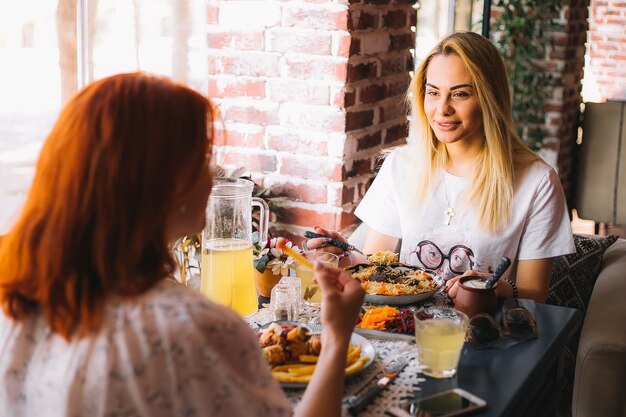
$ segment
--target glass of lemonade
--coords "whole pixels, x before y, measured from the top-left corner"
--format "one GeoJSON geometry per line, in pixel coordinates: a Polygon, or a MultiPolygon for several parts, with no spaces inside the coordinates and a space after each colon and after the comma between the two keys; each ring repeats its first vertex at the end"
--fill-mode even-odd
{"type": "MultiPolygon", "coordinates": [[[[321,306],[322,297],[320,288],[313,280],[313,272],[310,268],[297,264],[296,268],[296,272],[301,281],[301,288],[302,298],[305,304],[313,307],[317,307],[321,306]]],[[[311,250],[304,253],[304,256],[313,263],[317,262],[338,267],[339,258],[337,255],[320,250],[311,250]]]]}
{"type": "Polygon", "coordinates": [[[468,317],[463,313],[451,308],[430,308],[426,310],[414,313],[415,321],[416,343],[418,348],[420,365],[422,365],[424,374],[436,378],[446,378],[455,375],[468,325],[468,317]]]}

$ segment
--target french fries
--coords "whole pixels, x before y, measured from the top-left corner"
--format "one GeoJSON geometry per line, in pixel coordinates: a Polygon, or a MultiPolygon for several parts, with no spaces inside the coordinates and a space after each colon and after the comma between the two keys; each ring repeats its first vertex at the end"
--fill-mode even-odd
{"type": "MultiPolygon", "coordinates": [[[[272,373],[275,379],[280,382],[291,383],[308,383],[310,380],[315,369],[318,357],[313,355],[299,355],[299,363],[288,364],[276,366],[272,368],[272,373]]],[[[346,376],[354,374],[363,368],[370,358],[367,356],[361,356],[361,345],[355,346],[351,343],[348,349],[346,366],[345,371],[346,376]]]]}

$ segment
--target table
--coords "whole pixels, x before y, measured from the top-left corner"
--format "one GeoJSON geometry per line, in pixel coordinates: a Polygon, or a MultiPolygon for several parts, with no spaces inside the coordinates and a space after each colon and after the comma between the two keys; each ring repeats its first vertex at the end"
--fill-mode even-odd
{"type": "Polygon", "coordinates": [[[573,309],[537,303],[536,317],[540,338],[510,346],[505,349],[488,349],[478,350],[466,344],[463,349],[457,375],[449,380],[438,380],[430,378],[420,385],[421,390],[415,394],[417,398],[452,388],[462,388],[486,400],[489,408],[473,415],[478,416],[555,416],[559,392],[560,362],[562,352],[569,339],[580,325],[582,320],[580,311],[573,309]]]}
{"type": "MultiPolygon", "coordinates": [[[[568,340],[581,323],[581,313],[573,309],[537,303],[535,313],[539,335],[538,339],[511,344],[504,341],[503,345],[481,350],[474,348],[468,344],[464,345],[456,377],[445,379],[424,378],[419,372],[416,347],[412,342],[370,339],[377,350],[378,358],[374,365],[360,376],[346,382],[346,395],[352,394],[372,383],[372,379],[383,370],[386,364],[398,355],[406,356],[410,363],[390,385],[375,400],[361,412],[360,416],[381,416],[388,407],[397,405],[411,397],[419,398],[452,388],[461,388],[486,400],[488,405],[484,411],[472,414],[476,416],[543,416],[554,415],[558,398],[558,384],[561,354],[568,340]]],[[[247,318],[252,327],[272,321],[266,308],[247,318]]],[[[304,322],[315,323],[319,316],[314,309],[306,309],[299,319],[304,322]]],[[[287,391],[288,397],[296,404],[302,391],[287,391]]]]}

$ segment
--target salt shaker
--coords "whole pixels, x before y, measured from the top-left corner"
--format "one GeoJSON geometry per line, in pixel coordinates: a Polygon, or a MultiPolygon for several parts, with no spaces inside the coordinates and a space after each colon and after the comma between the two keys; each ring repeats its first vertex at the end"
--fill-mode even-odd
{"type": "Polygon", "coordinates": [[[301,281],[299,277],[293,276],[283,276],[279,282],[284,284],[288,286],[292,291],[292,295],[294,302],[294,321],[297,321],[301,311],[301,306],[302,302],[301,295],[301,281]]]}
{"type": "Polygon", "coordinates": [[[294,321],[297,319],[296,310],[296,306],[299,301],[298,297],[294,299],[294,290],[287,283],[280,282],[271,290],[270,307],[273,320],[278,321],[294,321]]]}

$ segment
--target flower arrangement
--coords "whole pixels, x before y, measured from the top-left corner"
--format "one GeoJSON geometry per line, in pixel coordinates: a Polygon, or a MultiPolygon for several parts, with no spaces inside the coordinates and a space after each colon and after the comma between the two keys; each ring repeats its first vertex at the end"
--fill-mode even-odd
{"type": "Polygon", "coordinates": [[[294,250],[299,253],[302,251],[288,239],[282,237],[274,238],[268,238],[266,242],[258,242],[259,238],[258,232],[253,232],[253,242],[255,242],[253,246],[254,261],[253,261],[255,269],[261,273],[265,272],[266,268],[270,268],[273,274],[285,276],[289,275],[289,268],[295,268],[295,260],[286,254],[280,249],[276,247],[278,242],[286,241],[286,246],[294,250]]]}

